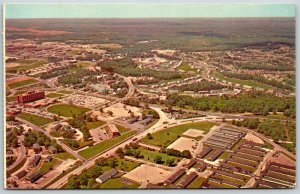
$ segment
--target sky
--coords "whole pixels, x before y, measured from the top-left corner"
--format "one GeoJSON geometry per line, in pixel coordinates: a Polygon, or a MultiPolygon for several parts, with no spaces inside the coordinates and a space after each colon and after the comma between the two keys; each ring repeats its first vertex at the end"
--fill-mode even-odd
{"type": "Polygon", "coordinates": [[[159,18],[184,17],[188,18],[199,17],[295,17],[295,6],[291,4],[160,4],[152,4],[146,3],[148,4],[6,4],[5,13],[6,18],[159,18]]]}

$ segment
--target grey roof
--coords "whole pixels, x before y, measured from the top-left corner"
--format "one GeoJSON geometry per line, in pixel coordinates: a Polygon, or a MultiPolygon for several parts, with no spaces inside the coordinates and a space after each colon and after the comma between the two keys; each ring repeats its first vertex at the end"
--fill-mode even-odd
{"type": "Polygon", "coordinates": [[[113,178],[111,177],[115,175],[119,172],[117,170],[113,168],[114,169],[109,169],[111,170],[106,171],[100,176],[97,178],[99,179],[103,182],[107,181],[108,179],[113,178]]]}

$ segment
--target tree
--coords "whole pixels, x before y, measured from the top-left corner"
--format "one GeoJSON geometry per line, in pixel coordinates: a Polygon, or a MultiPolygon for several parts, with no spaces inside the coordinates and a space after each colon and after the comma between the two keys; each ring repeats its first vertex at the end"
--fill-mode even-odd
{"type": "Polygon", "coordinates": [[[111,116],[113,116],[113,112],[109,110],[109,111],[106,112],[111,116]]]}
{"type": "Polygon", "coordinates": [[[190,159],[191,157],[192,159],[192,155],[190,151],[189,150],[185,150],[183,151],[182,152],[182,157],[190,159]]]}
{"type": "Polygon", "coordinates": [[[101,106],[99,110],[102,114],[103,112],[103,108],[101,106]]]}
{"type": "Polygon", "coordinates": [[[124,157],[124,153],[122,148],[118,148],[116,151],[116,154],[120,157],[124,157]]]}
{"type": "Polygon", "coordinates": [[[162,164],[163,163],[162,158],[161,156],[156,156],[155,158],[155,162],[158,164],[162,164]]]}
{"type": "Polygon", "coordinates": [[[153,138],[151,133],[147,133],[147,137],[146,135],[147,139],[153,139],[153,138]]]}
{"type": "Polygon", "coordinates": [[[169,166],[174,166],[175,160],[173,158],[171,159],[166,160],[166,164],[169,166]]]}

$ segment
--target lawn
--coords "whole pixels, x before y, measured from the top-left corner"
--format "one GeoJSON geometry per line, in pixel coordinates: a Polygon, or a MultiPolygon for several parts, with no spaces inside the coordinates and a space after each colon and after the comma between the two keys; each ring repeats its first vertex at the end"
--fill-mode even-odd
{"type": "Polygon", "coordinates": [[[27,121],[33,124],[38,126],[42,126],[52,122],[54,121],[51,119],[46,118],[31,114],[27,113],[22,113],[16,116],[27,121]]]}
{"type": "Polygon", "coordinates": [[[73,92],[65,90],[60,90],[56,92],[59,92],[57,93],[68,94],[72,94],[73,92]]]}
{"type": "Polygon", "coordinates": [[[148,150],[145,148],[139,148],[139,151],[140,149],[142,155],[144,156],[143,160],[145,160],[155,163],[155,160],[156,156],[161,156],[162,158],[163,163],[164,161],[164,165],[167,165],[165,164],[166,160],[170,159],[174,159],[175,160],[174,164],[175,164],[179,161],[177,160],[181,160],[183,158],[168,155],[163,153],[157,152],[159,151],[154,151],[148,150]]]}
{"type": "Polygon", "coordinates": [[[46,95],[46,97],[51,98],[57,98],[65,95],[57,93],[50,93],[46,95]]]}
{"type": "Polygon", "coordinates": [[[71,159],[76,160],[76,159],[73,155],[68,152],[62,152],[64,153],[59,153],[52,156],[55,158],[56,158],[64,160],[71,159]]]}
{"type": "Polygon", "coordinates": [[[86,122],[86,125],[87,129],[92,129],[97,128],[107,123],[104,121],[98,120],[100,121],[90,122],[86,122]]]}
{"type": "Polygon", "coordinates": [[[122,135],[124,133],[129,131],[131,130],[127,128],[119,125],[116,125],[117,128],[122,135]]]}
{"type": "Polygon", "coordinates": [[[28,80],[19,81],[21,82],[16,82],[8,84],[9,88],[11,89],[20,87],[32,84],[39,82],[33,79],[26,79],[28,80]]]}
{"type": "Polygon", "coordinates": [[[122,158],[118,158],[118,166],[115,168],[118,170],[122,170],[128,172],[132,170],[140,165],[140,163],[135,162],[125,159],[122,158]]]}
{"type": "Polygon", "coordinates": [[[189,189],[191,189],[200,188],[202,184],[206,179],[202,177],[198,176],[186,187],[189,189]]]}
{"type": "Polygon", "coordinates": [[[200,130],[206,133],[210,130],[210,128],[214,126],[216,124],[209,122],[196,122],[194,123],[190,123],[177,126],[165,129],[152,134],[153,139],[149,139],[146,137],[145,137],[141,140],[143,143],[152,145],[161,146],[167,147],[169,145],[177,139],[186,131],[191,128],[200,130]]]}
{"type": "Polygon", "coordinates": [[[95,145],[83,150],[77,153],[80,155],[86,159],[89,159],[106,150],[112,147],[126,139],[132,136],[137,132],[133,131],[130,131],[126,133],[125,133],[118,137],[111,139],[105,140],[95,145]]]}
{"type": "Polygon", "coordinates": [[[44,174],[51,170],[51,168],[55,167],[56,166],[60,163],[60,161],[56,159],[52,159],[51,162],[48,162],[44,161],[44,162],[40,169],[39,168],[39,172],[44,174]]]}
{"type": "Polygon", "coordinates": [[[216,159],[227,159],[231,154],[231,152],[225,151],[216,159]]]}
{"type": "Polygon", "coordinates": [[[272,89],[274,88],[270,85],[265,84],[257,82],[250,80],[243,80],[232,78],[230,78],[223,76],[221,73],[217,72],[215,73],[215,77],[220,78],[218,79],[224,80],[228,82],[231,82],[235,84],[246,85],[254,87],[256,87],[264,89],[272,89]]]}
{"type": "Polygon", "coordinates": [[[189,65],[191,64],[186,63],[182,63],[178,68],[179,70],[188,71],[194,71],[194,69],[189,65]]]}
{"type": "Polygon", "coordinates": [[[12,67],[8,67],[7,66],[6,71],[9,72],[24,71],[32,69],[39,67],[40,67],[45,64],[47,63],[45,61],[33,60],[28,60],[20,59],[22,60],[18,60],[12,63],[18,63],[21,65],[19,66],[12,67]]]}
{"type": "Polygon", "coordinates": [[[117,189],[132,188],[130,189],[138,188],[140,185],[136,183],[132,182],[130,182],[127,180],[120,178],[112,178],[105,182],[100,185],[100,188],[103,189],[117,189]]]}
{"type": "Polygon", "coordinates": [[[89,111],[90,109],[82,107],[74,106],[75,105],[61,104],[57,104],[59,105],[54,105],[48,108],[47,111],[52,113],[57,114],[61,116],[68,117],[72,117],[74,115],[78,115],[85,112],[89,111]]]}
{"type": "Polygon", "coordinates": [[[17,96],[8,96],[10,97],[6,97],[6,102],[12,102],[17,100],[17,98],[16,100],[17,96]]]}

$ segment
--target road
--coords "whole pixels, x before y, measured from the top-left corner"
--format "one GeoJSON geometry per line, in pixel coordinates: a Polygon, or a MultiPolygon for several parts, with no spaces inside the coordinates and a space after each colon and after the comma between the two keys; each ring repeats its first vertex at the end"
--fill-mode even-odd
{"type": "Polygon", "coordinates": [[[146,130],[137,134],[130,138],[126,141],[118,145],[96,157],[91,160],[86,162],[82,165],[77,168],[60,179],[59,180],[48,187],[50,189],[57,189],[63,187],[68,181],[68,179],[71,175],[76,174],[78,175],[79,174],[84,170],[89,168],[93,166],[96,160],[101,157],[108,157],[114,155],[116,150],[119,148],[121,148],[130,143],[134,138],[140,139],[144,137],[150,132],[154,132],[162,129],[160,126],[168,119],[164,112],[157,108],[149,107],[151,108],[158,112],[160,118],[153,126],[146,130]]]}
{"type": "Polygon", "coordinates": [[[62,146],[63,149],[71,154],[75,157],[83,162],[84,162],[88,161],[82,157],[77,153],[66,145],[58,140],[52,136],[46,131],[35,125],[23,119],[17,117],[16,120],[18,120],[26,124],[32,128],[34,130],[35,130],[39,131],[43,133],[49,138],[52,140],[55,140],[58,144],[62,146]]]}
{"type": "Polygon", "coordinates": [[[7,169],[7,171],[11,171],[9,170],[13,169],[23,161],[26,156],[26,151],[25,147],[23,143],[24,139],[24,135],[22,135],[21,137],[20,135],[19,142],[17,142],[21,145],[19,149],[19,153],[17,158],[15,162],[10,166],[7,169]]]}

